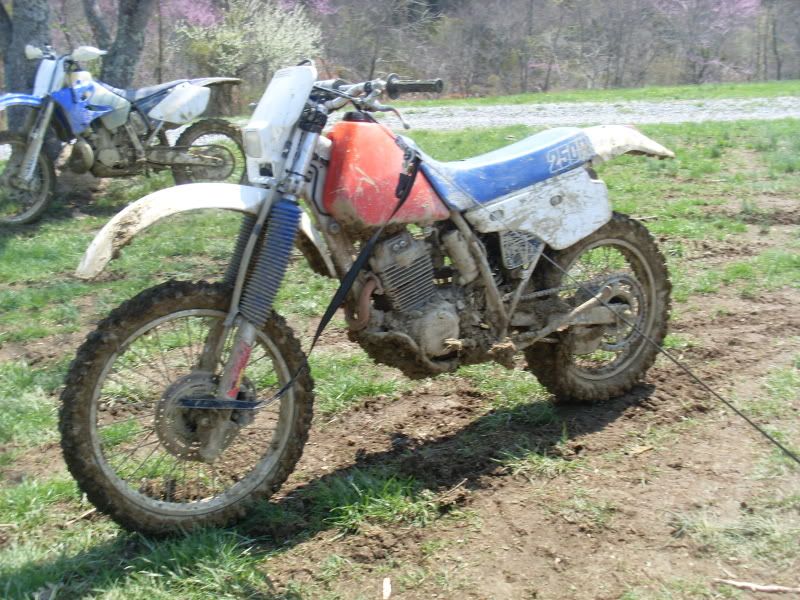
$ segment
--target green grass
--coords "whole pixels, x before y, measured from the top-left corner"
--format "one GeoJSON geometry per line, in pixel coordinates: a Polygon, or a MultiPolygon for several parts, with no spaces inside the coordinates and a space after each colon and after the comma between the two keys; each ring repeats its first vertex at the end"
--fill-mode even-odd
{"type": "MultiPolygon", "coordinates": [[[[687,537],[694,541],[698,552],[758,561],[766,565],[782,567],[791,565],[800,555],[800,546],[796,543],[800,535],[800,520],[798,510],[800,506],[795,499],[787,501],[785,505],[757,510],[743,509],[742,513],[732,519],[726,519],[705,511],[698,511],[673,516],[671,523],[674,536],[678,538],[687,537]]],[[[767,502],[757,501],[763,506],[769,506],[770,498],[767,502]]]]}
{"type": "Polygon", "coordinates": [[[798,401],[800,397],[800,355],[797,355],[791,365],[783,367],[776,367],[770,370],[761,386],[762,392],[752,397],[745,398],[742,404],[743,409],[750,415],[764,419],[791,418],[800,408],[798,401]]]}
{"type": "Polygon", "coordinates": [[[501,453],[501,458],[497,461],[507,468],[511,475],[524,477],[530,482],[540,479],[552,479],[573,472],[581,467],[581,460],[569,460],[557,455],[551,455],[537,448],[520,447],[511,451],[505,451],[501,453]]]}
{"type": "Polygon", "coordinates": [[[554,407],[549,400],[549,394],[533,375],[528,372],[519,370],[508,370],[493,363],[473,365],[459,368],[458,375],[471,382],[477,390],[490,398],[490,405],[493,410],[482,422],[481,426],[488,429],[494,429],[513,422],[522,425],[532,426],[549,424],[555,421],[554,407]]]}
{"type": "Polygon", "coordinates": [[[665,338],[662,344],[663,347],[668,350],[681,351],[694,347],[697,343],[692,337],[684,334],[678,334],[670,333],[665,338]]]}
{"type": "Polygon", "coordinates": [[[787,250],[771,249],[753,258],[726,264],[722,269],[714,268],[701,270],[691,277],[681,274],[673,278],[677,299],[681,302],[691,295],[700,294],[714,294],[724,287],[732,287],[744,298],[758,298],[761,293],[773,291],[786,287],[800,288],[800,246],[796,245],[787,250]]]}
{"type": "MultiPolygon", "coordinates": [[[[336,583],[351,578],[348,559],[331,555],[316,571],[325,589],[295,587],[300,595],[272,593],[268,558],[285,556],[289,548],[321,532],[345,536],[371,527],[431,529],[449,508],[425,475],[371,465],[318,477],[295,492],[296,499],[267,504],[238,531],[199,532],[170,541],[148,541],[125,533],[99,515],[63,526],[88,508],[69,480],[57,479],[3,481],[0,490],[0,523],[13,522],[18,527],[0,531],[11,540],[0,549],[0,597],[25,598],[50,590],[58,597],[145,598],[335,598],[336,583]]],[[[121,206],[169,181],[159,177],[116,182],[77,219],[56,206],[38,226],[0,232],[0,346],[15,356],[29,345],[64,346],[61,358],[0,360],[0,468],[13,467],[18,458],[55,439],[56,393],[80,337],[61,338],[65,332],[86,332],[113,307],[139,291],[169,277],[219,279],[224,269],[240,218],[216,212],[187,215],[158,224],[125,248],[102,281],[86,283],[70,276],[93,233],[121,206]]],[[[747,298],[798,285],[798,237],[774,251],[708,268],[699,249],[706,240],[736,242],[755,226],[770,227],[769,211],[760,204],[762,196],[796,198],[800,175],[796,167],[800,121],[648,125],[642,130],[678,153],[674,162],[625,157],[599,168],[617,209],[643,218],[668,257],[677,301],[730,289],[747,298]]],[[[486,413],[454,440],[443,440],[419,450],[423,458],[440,451],[443,443],[458,459],[471,458],[494,474],[513,473],[540,486],[549,480],[579,481],[587,462],[559,457],[558,433],[563,416],[533,376],[520,370],[508,371],[494,364],[465,367],[447,378],[480,394],[486,413]],[[503,466],[492,472],[491,457],[503,466]]],[[[782,563],[793,556],[784,535],[796,535],[797,495],[789,493],[759,505],[759,519],[744,514],[727,522],[710,513],[686,515],[685,538],[708,541],[707,551],[723,557],[727,548],[742,545],[741,556],[782,563]]],[[[318,395],[315,410],[326,422],[368,398],[396,394],[414,386],[393,370],[376,366],[361,352],[342,345],[322,347],[310,357],[318,395]]],[[[292,265],[276,305],[303,338],[327,305],[336,284],[313,274],[298,257],[292,265]]],[[[503,146],[535,131],[527,126],[443,133],[418,131],[413,134],[425,149],[441,160],[455,160],[503,146]]],[[[592,492],[582,490],[551,507],[553,516],[589,533],[614,528],[618,506],[592,492]]],[[[764,409],[758,419],[782,419],[798,396],[797,358],[792,365],[773,369],[763,383],[764,409]]],[[[447,566],[407,567],[404,587],[457,589],[457,579],[447,566]]],[[[696,581],[680,579],[654,592],[632,588],[630,598],[726,597],[696,581]]],[[[720,86],[693,91],[680,89],[630,90],[616,97],[652,99],[693,94],[746,96],[758,88],[720,86]]],[[[685,433],[696,421],[688,419],[637,441],[656,444],[685,433]]],[[[761,466],[763,477],[785,477],[797,471],[776,453],[761,466]]],[[[665,345],[679,352],[700,343],[686,333],[670,334],[665,345]]],[[[134,433],[124,426],[104,432],[108,443],[120,442],[134,433]]],[[[771,425],[789,444],[797,438],[784,422],[771,425]]],[[[798,94],[783,82],[758,95],[798,94]]],[[[582,100],[600,99],[598,92],[580,92],[582,100]]]]}
{"type": "Polygon", "coordinates": [[[742,591],[732,587],[720,585],[713,588],[706,579],[698,578],[677,577],[647,588],[639,587],[627,590],[618,600],[710,600],[737,599],[746,597],[742,591]]]}
{"type": "Polygon", "coordinates": [[[407,384],[400,374],[378,366],[365,354],[359,350],[354,352],[348,348],[347,354],[338,353],[325,350],[315,351],[309,359],[313,376],[315,380],[315,410],[327,418],[347,409],[363,398],[381,395],[390,395],[401,391],[407,384]]]}
{"type": "Polygon", "coordinates": [[[13,524],[20,538],[24,539],[31,534],[35,535],[33,528],[63,516],[54,510],[52,506],[57,503],[77,502],[80,498],[75,482],[71,479],[53,479],[44,481],[28,480],[11,487],[0,488],[0,523],[13,524]]]}
{"type": "Polygon", "coordinates": [[[576,525],[583,531],[598,531],[608,527],[613,516],[618,510],[613,502],[599,498],[596,492],[591,492],[587,490],[578,489],[572,497],[557,504],[552,510],[567,522],[576,525]]]}
{"type": "Polygon", "coordinates": [[[29,598],[34,590],[49,590],[63,598],[94,597],[110,600],[189,599],[223,598],[227,599],[269,597],[271,582],[259,566],[263,553],[254,551],[252,541],[228,531],[200,532],[164,542],[151,542],[135,536],[120,536],[107,528],[79,527],[77,531],[56,547],[14,547],[7,551],[0,567],[0,591],[4,598],[29,598]]]}
{"type": "Polygon", "coordinates": [[[428,524],[439,516],[439,509],[433,493],[424,489],[412,478],[403,478],[377,471],[368,471],[354,470],[347,478],[338,477],[315,486],[308,498],[313,501],[314,512],[326,514],[325,521],[344,532],[355,532],[368,523],[397,524],[406,524],[420,527],[428,524]]]}
{"type": "Polygon", "coordinates": [[[351,468],[344,472],[317,479],[294,494],[301,504],[293,502],[278,504],[273,503],[261,506],[247,522],[244,527],[269,532],[278,539],[302,537],[321,531],[333,529],[343,535],[356,533],[367,525],[392,525],[424,527],[448,513],[458,517],[460,513],[451,510],[451,506],[415,477],[400,474],[387,465],[365,468],[351,468]]]}
{"type": "Polygon", "coordinates": [[[11,442],[15,444],[40,444],[53,439],[55,435],[55,404],[49,395],[60,386],[63,373],[63,365],[54,365],[47,369],[34,369],[22,361],[0,363],[0,444],[11,442]]]}
{"type": "Polygon", "coordinates": [[[777,81],[773,82],[743,83],[733,83],[675,86],[657,86],[641,88],[594,90],[574,90],[487,97],[458,99],[452,98],[403,102],[399,104],[411,109],[416,106],[446,106],[450,105],[469,106],[480,106],[502,104],[536,104],[556,102],[601,102],[686,100],[704,100],[722,98],[764,98],[800,95],[800,86],[797,81],[777,81]]]}

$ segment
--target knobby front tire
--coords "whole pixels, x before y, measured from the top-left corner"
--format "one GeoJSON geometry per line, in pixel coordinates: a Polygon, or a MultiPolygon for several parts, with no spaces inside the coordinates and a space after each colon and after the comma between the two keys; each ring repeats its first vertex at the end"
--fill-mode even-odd
{"type": "Polygon", "coordinates": [[[32,189],[28,190],[20,189],[12,184],[13,178],[18,174],[28,143],[27,136],[3,130],[0,134],[0,225],[19,225],[32,223],[38,219],[48,206],[54,193],[56,177],[52,162],[43,149],[39,154],[31,183],[32,189]]]}
{"type": "MultiPolygon", "coordinates": [[[[302,453],[312,419],[313,381],[305,369],[280,400],[258,411],[226,411],[182,408],[179,399],[213,392],[232,342],[226,340],[218,365],[199,369],[203,348],[217,331],[217,340],[230,303],[230,288],[222,285],[171,281],[142,292],[113,311],[85,340],[71,366],[61,398],[60,425],[62,447],[67,466],[90,501],[124,528],[156,536],[210,526],[225,526],[242,518],[254,504],[276,492],[293,470],[302,453]],[[209,421],[233,429],[211,446],[211,458],[203,456],[201,431],[228,431],[208,426],[209,421]]],[[[267,400],[305,364],[305,355],[283,318],[274,313],[258,335],[241,388],[248,400],[267,400]]]]}

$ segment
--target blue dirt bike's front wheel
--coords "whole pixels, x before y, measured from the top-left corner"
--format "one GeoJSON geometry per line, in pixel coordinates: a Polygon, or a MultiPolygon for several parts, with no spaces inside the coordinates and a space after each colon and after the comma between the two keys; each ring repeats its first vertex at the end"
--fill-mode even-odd
{"type": "Polygon", "coordinates": [[[52,197],[55,186],[55,172],[52,162],[44,152],[40,152],[30,181],[24,181],[22,175],[22,165],[29,139],[24,135],[7,131],[0,133],[0,225],[16,225],[30,223],[38,219],[47,207],[52,197]]]}

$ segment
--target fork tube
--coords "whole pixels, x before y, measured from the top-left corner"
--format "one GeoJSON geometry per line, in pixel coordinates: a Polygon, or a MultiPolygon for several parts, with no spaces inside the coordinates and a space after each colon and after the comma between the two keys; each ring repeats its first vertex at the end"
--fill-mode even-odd
{"type": "Polygon", "coordinates": [[[30,183],[33,177],[34,172],[39,154],[41,152],[47,129],[50,123],[54,109],[54,103],[51,99],[47,99],[45,107],[36,122],[28,137],[29,142],[22,163],[20,171],[19,179],[26,184],[30,183]]]}
{"type": "Polygon", "coordinates": [[[257,331],[262,328],[269,317],[274,299],[285,274],[302,212],[297,203],[296,193],[302,188],[319,134],[303,131],[297,145],[298,149],[290,166],[283,172],[287,176],[280,182],[280,186],[273,186],[260,211],[252,230],[240,264],[230,310],[225,324],[228,328],[233,325],[233,320],[238,317],[238,326],[230,355],[225,365],[218,388],[218,395],[226,400],[236,400],[242,377],[256,339],[257,331]],[[258,240],[261,235],[265,237],[257,257],[254,251],[258,240]],[[279,187],[284,195],[276,202],[272,203],[279,187]]]}
{"type": "Polygon", "coordinates": [[[242,319],[234,340],[232,350],[218,388],[224,399],[233,400],[237,398],[243,374],[251,353],[257,331],[255,326],[242,319]]]}

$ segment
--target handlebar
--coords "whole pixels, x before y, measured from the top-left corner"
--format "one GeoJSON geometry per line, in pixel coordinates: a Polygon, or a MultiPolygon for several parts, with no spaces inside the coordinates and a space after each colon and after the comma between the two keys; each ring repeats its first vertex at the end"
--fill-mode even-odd
{"type": "Polygon", "coordinates": [[[428,80],[401,80],[397,74],[392,74],[387,77],[386,86],[386,92],[391,99],[397,98],[400,94],[417,92],[440,93],[443,89],[443,83],[442,79],[428,80]]]}
{"type": "Polygon", "coordinates": [[[392,99],[397,98],[401,93],[422,92],[440,93],[444,87],[442,79],[428,80],[401,80],[397,74],[391,74],[384,80],[378,79],[352,84],[347,84],[340,80],[328,80],[316,82],[314,88],[322,93],[322,97],[316,100],[327,113],[341,108],[351,102],[360,110],[366,111],[389,112],[395,113],[402,123],[407,130],[410,126],[404,121],[401,114],[395,107],[381,104],[378,99],[384,92],[392,99]]]}

